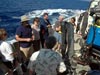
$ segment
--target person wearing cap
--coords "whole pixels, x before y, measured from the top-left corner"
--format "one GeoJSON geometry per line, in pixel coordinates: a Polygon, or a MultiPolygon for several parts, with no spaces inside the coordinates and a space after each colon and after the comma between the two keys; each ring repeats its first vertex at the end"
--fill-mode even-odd
{"type": "Polygon", "coordinates": [[[29,18],[25,15],[23,16],[21,16],[21,25],[17,28],[15,37],[17,41],[18,41],[20,46],[20,50],[24,55],[23,60],[28,61],[26,60],[30,57],[28,57],[29,51],[31,44],[32,39],[33,40],[32,36],[32,32],[31,25],[30,27],[28,20],[29,22],[29,18]]]}
{"type": "Polygon", "coordinates": [[[43,16],[44,17],[40,19],[40,35],[42,47],[44,47],[44,43],[45,39],[49,36],[49,29],[51,28],[51,24],[48,18],[48,13],[44,13],[43,16]]]}

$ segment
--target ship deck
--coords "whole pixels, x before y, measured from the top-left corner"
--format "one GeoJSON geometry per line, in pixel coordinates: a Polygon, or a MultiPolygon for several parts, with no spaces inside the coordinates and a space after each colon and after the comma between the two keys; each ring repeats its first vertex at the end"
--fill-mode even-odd
{"type": "MultiPolygon", "coordinates": [[[[75,54],[77,57],[81,55],[80,53],[80,49],[84,42],[84,41],[81,36],[82,35],[76,34],[74,34],[74,46],[75,54]]],[[[82,65],[77,63],[76,71],[76,75],[79,75],[79,72],[83,70],[88,71],[90,70],[90,67],[87,65],[82,65]]],[[[4,66],[5,65],[0,62],[0,69],[2,69],[5,74],[6,75],[7,75],[7,68],[4,66]]],[[[17,43],[15,46],[16,50],[19,50],[17,43]]],[[[26,73],[25,71],[24,75],[28,75],[27,71],[26,73]]],[[[73,61],[78,62],[76,60],[73,61]]],[[[66,75],[68,75],[67,73],[66,75]]]]}

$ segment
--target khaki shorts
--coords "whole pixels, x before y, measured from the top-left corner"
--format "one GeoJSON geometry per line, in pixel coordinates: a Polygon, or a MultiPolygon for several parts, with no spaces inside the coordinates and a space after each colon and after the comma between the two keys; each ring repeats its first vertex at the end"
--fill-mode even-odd
{"type": "Polygon", "coordinates": [[[28,54],[29,54],[30,47],[26,48],[24,48],[20,47],[20,52],[21,50],[24,54],[26,58],[28,58],[28,54]]]}

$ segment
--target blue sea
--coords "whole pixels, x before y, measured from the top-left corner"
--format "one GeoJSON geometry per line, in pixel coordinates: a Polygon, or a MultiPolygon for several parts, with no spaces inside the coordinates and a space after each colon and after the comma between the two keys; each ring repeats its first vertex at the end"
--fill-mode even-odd
{"type": "Polygon", "coordinates": [[[20,24],[20,16],[24,15],[28,15],[29,19],[30,17],[30,22],[31,24],[31,20],[35,17],[38,16],[36,17],[41,17],[44,12],[48,12],[49,14],[49,18],[52,24],[56,21],[58,16],[60,15],[64,15],[67,18],[73,15],[77,14],[86,10],[87,10],[90,4],[90,1],[92,0],[0,0],[0,28],[5,28],[7,30],[8,34],[8,38],[10,38],[14,37],[16,30],[16,29],[20,24]]]}

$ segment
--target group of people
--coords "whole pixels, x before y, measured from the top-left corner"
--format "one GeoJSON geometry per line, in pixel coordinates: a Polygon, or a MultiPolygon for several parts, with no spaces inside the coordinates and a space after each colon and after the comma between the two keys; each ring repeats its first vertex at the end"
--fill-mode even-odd
{"type": "MultiPolygon", "coordinates": [[[[32,75],[34,73],[36,73],[38,75],[45,75],[45,73],[49,73],[51,75],[51,74],[55,75],[60,72],[62,73],[62,72],[66,71],[66,67],[64,62],[65,58],[66,57],[68,56],[66,52],[67,43],[68,41],[69,47],[68,45],[69,51],[68,50],[69,54],[71,60],[72,55],[73,57],[74,50],[72,50],[74,45],[72,45],[73,41],[71,41],[73,39],[74,41],[73,35],[74,37],[74,33],[71,31],[74,31],[73,28],[74,30],[73,26],[75,26],[75,18],[72,18],[70,22],[70,23],[66,24],[68,23],[63,22],[64,16],[59,16],[57,21],[56,21],[54,26],[52,26],[48,18],[48,13],[44,13],[42,18],[41,19],[37,17],[34,18],[33,21],[32,25],[29,24],[29,18],[25,15],[21,16],[21,24],[16,30],[15,37],[19,44],[20,53],[19,56],[21,56],[21,62],[25,64],[29,70],[29,74],[32,75]],[[67,35],[69,37],[67,41],[66,39],[67,35]],[[70,32],[72,32],[71,35],[70,34],[70,32]],[[69,25],[68,27],[66,26],[69,25]],[[69,34],[67,34],[68,32],[69,34]],[[32,46],[32,50],[31,48],[32,46]],[[69,40],[70,39],[70,42],[69,40]]],[[[0,51],[3,61],[3,62],[7,67],[10,73],[14,69],[13,64],[15,61],[16,60],[15,57],[16,55],[17,57],[18,53],[13,52],[12,46],[8,43],[6,42],[7,34],[6,30],[4,29],[0,29],[0,51]]],[[[23,75],[23,71],[21,74],[23,75]]]]}
{"type": "MultiPolygon", "coordinates": [[[[52,30],[52,25],[51,25],[49,20],[48,17],[48,13],[44,13],[43,16],[43,18],[41,19],[37,17],[34,18],[32,25],[29,24],[29,18],[26,16],[21,16],[21,24],[17,29],[15,35],[15,37],[19,44],[19,48],[22,55],[20,55],[17,53],[13,52],[13,49],[11,45],[6,41],[7,37],[7,33],[5,29],[1,28],[0,31],[0,55],[2,59],[3,63],[8,69],[8,71],[9,75],[13,75],[13,71],[15,67],[14,66],[14,62],[16,61],[15,57],[17,56],[21,56],[23,58],[21,62],[25,64],[29,70],[29,74],[32,75],[34,73],[36,73],[36,75],[45,75],[46,73],[52,75],[50,74],[56,75],[61,72],[62,74],[65,70],[66,72],[66,67],[60,54],[55,51],[56,50],[60,50],[61,48],[61,39],[62,41],[61,34],[61,23],[63,20],[63,16],[60,16],[58,21],[54,28],[52,30]],[[31,46],[33,47],[33,51],[35,52],[30,51],[31,46]],[[52,32],[50,36],[50,34],[51,30],[52,32]]],[[[23,73],[20,74],[23,75],[23,73]]]]}
{"type": "MultiPolygon", "coordinates": [[[[74,29],[78,27],[77,26],[75,23],[75,19],[76,18],[72,17],[69,22],[67,22],[63,21],[64,17],[65,16],[59,16],[57,21],[56,21],[54,26],[52,26],[48,18],[48,13],[44,13],[42,18],[41,19],[37,17],[36,16],[33,20],[33,22],[31,26],[28,21],[30,20],[26,15],[22,16],[21,17],[21,24],[17,29],[15,35],[15,37],[19,44],[19,48],[22,55],[20,55],[22,58],[21,62],[25,64],[29,73],[29,75],[55,75],[64,74],[66,71],[68,67],[67,68],[68,64],[71,68],[75,69],[76,67],[77,66],[73,65],[73,57],[75,52],[74,51],[74,29]],[[32,50],[31,48],[32,46],[32,50]]],[[[7,33],[5,29],[0,29],[0,53],[2,60],[2,61],[6,66],[10,75],[12,74],[13,75],[12,70],[13,72],[14,66],[14,62],[16,61],[15,57],[19,55],[17,54],[19,53],[14,52],[12,47],[7,41],[6,43],[7,33]]],[[[100,44],[97,39],[92,40],[94,37],[94,33],[96,34],[97,31],[98,35],[95,35],[95,37],[100,37],[99,36],[99,28],[100,22],[100,18],[98,18],[95,23],[95,27],[98,27],[95,29],[95,33],[93,30],[93,27],[90,27],[90,32],[89,30],[88,36],[86,42],[88,45],[92,43],[89,42],[93,41],[95,42],[91,42],[96,45],[96,48],[100,44]],[[91,32],[92,29],[92,34],[91,32]],[[89,36],[90,35],[92,36],[89,36]]],[[[19,74],[22,75],[24,75],[23,72],[19,74]]],[[[77,33],[77,30],[76,31],[77,33]]],[[[94,48],[94,45],[93,46],[94,48]]]]}

